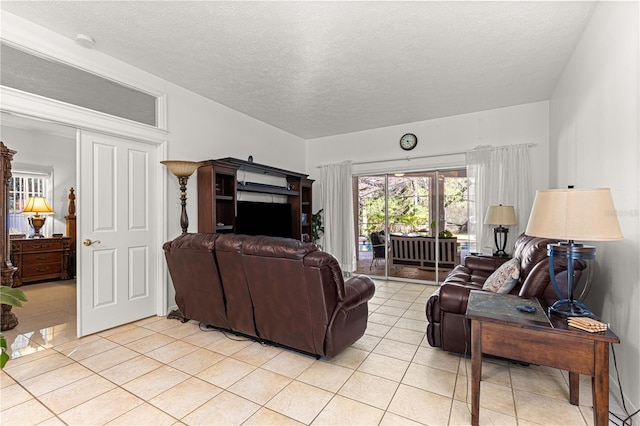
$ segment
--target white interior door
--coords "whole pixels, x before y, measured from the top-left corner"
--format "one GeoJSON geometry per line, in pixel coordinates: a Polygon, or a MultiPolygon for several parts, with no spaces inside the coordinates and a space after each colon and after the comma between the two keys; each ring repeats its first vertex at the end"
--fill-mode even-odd
{"type": "Polygon", "coordinates": [[[110,136],[79,130],[79,181],[78,226],[78,260],[80,268],[78,274],[78,336],[87,335],[156,314],[158,286],[157,267],[158,257],[156,240],[157,218],[156,200],[158,189],[156,168],[157,162],[156,146],[110,136]]]}

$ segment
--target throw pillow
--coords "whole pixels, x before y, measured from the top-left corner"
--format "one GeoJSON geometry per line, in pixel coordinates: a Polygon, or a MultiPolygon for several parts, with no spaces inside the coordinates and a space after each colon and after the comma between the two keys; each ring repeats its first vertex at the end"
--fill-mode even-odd
{"type": "Polygon", "coordinates": [[[518,283],[518,278],[509,277],[505,282],[498,290],[496,293],[501,294],[509,294],[518,283]]]}
{"type": "Polygon", "coordinates": [[[520,262],[518,258],[513,258],[503,264],[487,278],[482,288],[483,290],[498,293],[509,293],[514,288],[518,281],[520,274],[520,262]]]}

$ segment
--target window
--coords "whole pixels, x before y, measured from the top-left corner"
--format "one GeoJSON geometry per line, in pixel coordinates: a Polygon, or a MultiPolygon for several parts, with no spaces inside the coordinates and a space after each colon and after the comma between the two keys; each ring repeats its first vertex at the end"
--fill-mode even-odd
{"type": "MultiPolygon", "coordinates": [[[[36,196],[43,196],[50,200],[51,198],[51,184],[52,178],[50,174],[42,173],[18,172],[14,171],[10,180],[9,193],[9,229],[11,234],[21,234],[30,235],[32,231],[27,219],[27,215],[23,215],[22,212],[26,204],[29,197],[36,196]]],[[[45,235],[51,235],[53,227],[53,220],[47,220],[41,232],[45,235]]]]}
{"type": "Polygon", "coordinates": [[[134,88],[63,63],[47,59],[25,52],[4,44],[0,44],[0,53],[3,59],[0,71],[0,78],[2,85],[71,104],[152,126],[157,127],[157,97],[153,95],[134,88]]]}
{"type": "Polygon", "coordinates": [[[406,279],[437,281],[458,263],[463,253],[468,251],[470,236],[468,232],[469,181],[464,168],[456,169],[415,172],[355,177],[354,183],[358,196],[358,226],[356,238],[358,245],[356,273],[406,279]],[[381,261],[385,258],[385,247],[381,248],[376,252],[376,244],[372,242],[373,234],[386,235],[391,248],[386,250],[388,262],[381,261]],[[439,243],[436,250],[435,237],[452,241],[439,243]],[[392,246],[395,239],[397,246],[392,246]]]}

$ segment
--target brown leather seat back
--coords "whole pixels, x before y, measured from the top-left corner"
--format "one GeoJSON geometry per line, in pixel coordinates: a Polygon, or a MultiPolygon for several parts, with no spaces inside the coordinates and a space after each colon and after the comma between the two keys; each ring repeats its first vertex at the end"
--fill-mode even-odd
{"type": "Polygon", "coordinates": [[[254,320],[253,305],[242,260],[242,247],[243,243],[248,237],[244,235],[228,234],[221,234],[216,242],[216,255],[227,303],[227,316],[232,330],[251,336],[257,337],[256,329],[254,320]]]}
{"type": "Polygon", "coordinates": [[[549,244],[553,244],[558,241],[553,239],[535,237],[524,234],[521,234],[517,239],[515,243],[513,257],[520,259],[520,282],[524,283],[532,270],[537,264],[544,260],[546,261],[548,257],[546,247],[549,244]]]}
{"type": "MultiPolygon", "coordinates": [[[[525,234],[521,234],[515,243],[514,256],[520,259],[521,271],[520,281],[522,286],[518,293],[520,297],[530,298],[534,297],[550,301],[556,300],[558,297],[555,293],[551,284],[547,250],[547,245],[559,243],[557,239],[542,238],[529,236],[525,234]]],[[[567,264],[566,259],[560,258],[554,259],[554,273],[559,289],[566,298],[567,276],[567,264]]],[[[577,282],[581,275],[581,271],[587,266],[581,262],[576,262],[574,266],[577,282]]]]}
{"type": "Polygon", "coordinates": [[[259,337],[310,353],[323,353],[324,334],[318,337],[318,330],[313,327],[319,321],[314,315],[316,304],[324,305],[324,300],[316,298],[320,291],[309,292],[303,260],[307,254],[318,251],[314,245],[290,239],[258,236],[259,237],[249,237],[242,243],[242,256],[249,289],[253,303],[256,327],[259,337]]]}
{"type": "Polygon", "coordinates": [[[218,327],[226,329],[230,328],[225,309],[225,299],[214,252],[216,241],[218,234],[183,234],[172,241],[165,243],[163,247],[169,270],[176,293],[175,297],[176,303],[184,317],[218,327]]]}

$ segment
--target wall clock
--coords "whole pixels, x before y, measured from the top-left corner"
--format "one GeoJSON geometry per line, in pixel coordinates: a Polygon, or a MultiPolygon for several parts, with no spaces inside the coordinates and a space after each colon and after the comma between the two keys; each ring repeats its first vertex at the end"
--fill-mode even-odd
{"type": "Polygon", "coordinates": [[[415,134],[411,133],[408,133],[403,135],[400,139],[400,147],[404,150],[412,150],[417,144],[418,140],[415,134]]]}

